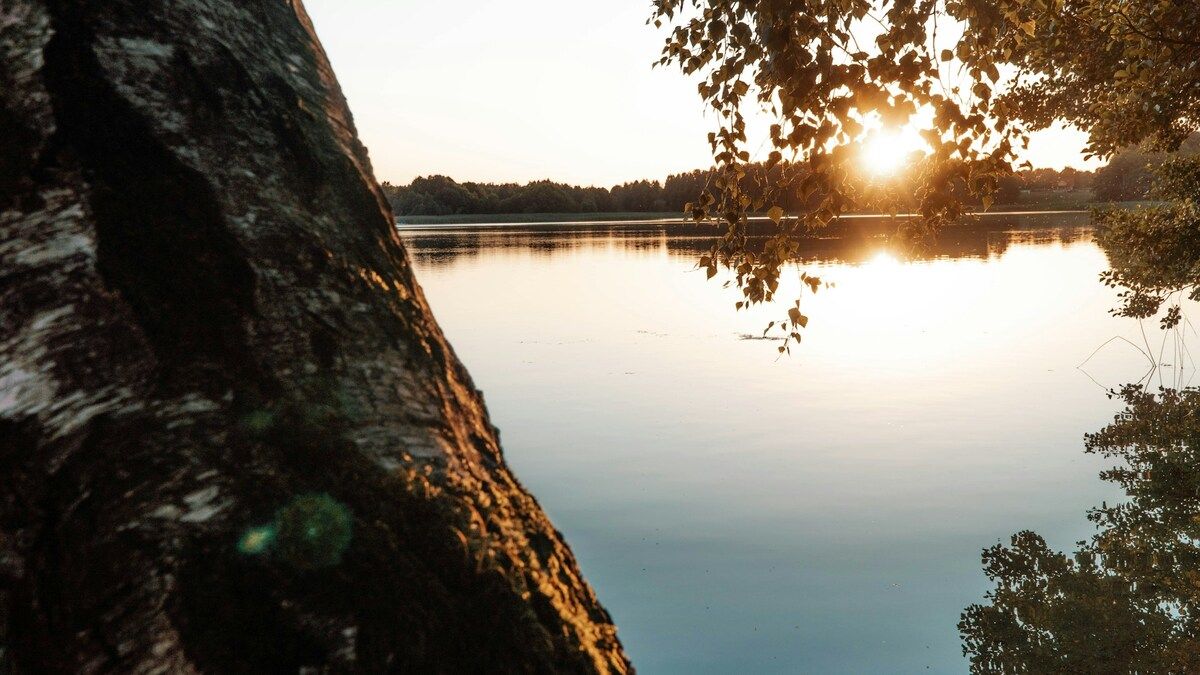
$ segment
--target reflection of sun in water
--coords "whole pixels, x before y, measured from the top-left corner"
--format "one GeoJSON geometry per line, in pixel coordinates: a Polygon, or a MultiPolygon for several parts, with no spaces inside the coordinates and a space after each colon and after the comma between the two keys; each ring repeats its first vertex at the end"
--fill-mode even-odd
{"type": "Polygon", "coordinates": [[[917,133],[911,127],[898,131],[877,130],[871,133],[862,141],[861,160],[865,169],[875,176],[886,176],[893,175],[907,166],[913,153],[923,147],[923,143],[917,133]]]}
{"type": "Polygon", "coordinates": [[[900,266],[900,261],[888,250],[882,249],[877,251],[874,255],[867,263],[877,268],[895,268],[900,266]]]}
{"type": "Polygon", "coordinates": [[[874,280],[885,283],[887,279],[901,269],[905,265],[892,252],[886,249],[880,249],[862,264],[862,271],[874,280]]]}
{"type": "Polygon", "coordinates": [[[897,275],[901,273],[904,265],[892,252],[886,249],[879,249],[863,260],[862,264],[858,266],[856,276],[874,293],[884,293],[890,295],[895,293],[894,283],[897,275]]]}

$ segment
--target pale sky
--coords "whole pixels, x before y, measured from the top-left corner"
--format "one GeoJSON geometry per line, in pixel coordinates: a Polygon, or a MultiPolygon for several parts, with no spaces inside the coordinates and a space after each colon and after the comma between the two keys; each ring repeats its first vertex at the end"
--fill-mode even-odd
{"type": "MultiPolygon", "coordinates": [[[[420,175],[444,174],[461,181],[522,182],[546,178],[573,184],[606,186],[643,178],[663,180],[666,175],[711,165],[706,135],[710,129],[693,82],[673,68],[652,68],[665,35],[645,22],[650,13],[650,0],[310,0],[304,2],[336,71],[379,180],[403,184],[420,175]]],[[[1082,166],[1083,134],[1053,130],[1039,135],[1028,156],[1035,166],[1082,166]]]]}

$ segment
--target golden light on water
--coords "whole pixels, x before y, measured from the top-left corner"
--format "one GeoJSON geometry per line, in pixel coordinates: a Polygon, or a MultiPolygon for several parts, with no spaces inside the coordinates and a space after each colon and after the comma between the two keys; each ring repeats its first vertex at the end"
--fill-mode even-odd
{"type": "Polygon", "coordinates": [[[875,253],[867,263],[872,269],[887,270],[898,268],[901,264],[900,260],[889,250],[883,249],[875,253]]]}

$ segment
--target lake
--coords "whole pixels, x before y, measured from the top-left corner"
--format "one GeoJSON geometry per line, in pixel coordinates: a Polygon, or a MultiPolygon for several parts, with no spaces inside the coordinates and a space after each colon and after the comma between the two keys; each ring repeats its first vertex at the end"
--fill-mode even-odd
{"type": "MultiPolygon", "coordinates": [[[[1113,461],[1083,453],[1083,436],[1109,422],[1120,407],[1104,390],[1145,376],[1147,358],[1114,335],[1145,343],[1137,322],[1109,316],[1117,294],[1097,281],[1107,259],[1094,243],[1086,214],[984,218],[981,224],[945,232],[923,256],[903,258],[881,237],[861,233],[809,242],[799,267],[836,285],[801,298],[810,322],[801,344],[781,358],[773,341],[756,339],[782,306],[733,311],[739,295],[694,267],[710,239],[686,225],[657,223],[434,227],[401,231],[435,314],[483,392],[515,475],[533,492],[575,551],[584,572],[611,613],[633,663],[644,673],[962,673],[967,667],[956,626],[962,611],[991,587],[980,566],[980,550],[1021,530],[1034,529],[1061,551],[1093,533],[1085,511],[1122,493],[1097,475],[1113,461]]],[[[785,305],[800,294],[800,281],[788,274],[779,295],[785,305]]],[[[1162,334],[1149,324],[1146,331],[1156,350],[1162,334]]]]}

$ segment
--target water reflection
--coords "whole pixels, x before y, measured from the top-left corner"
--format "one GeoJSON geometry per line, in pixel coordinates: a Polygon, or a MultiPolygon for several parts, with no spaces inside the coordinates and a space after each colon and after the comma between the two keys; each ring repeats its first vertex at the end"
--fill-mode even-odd
{"type": "Polygon", "coordinates": [[[813,321],[798,352],[780,360],[771,345],[740,336],[761,334],[773,311],[732,311],[737,292],[706,281],[694,262],[710,240],[688,228],[653,225],[425,229],[402,231],[433,310],[485,395],[511,464],[570,542],[586,575],[612,614],[634,661],[642,673],[961,673],[969,667],[956,626],[963,611],[993,586],[979,568],[979,549],[1025,527],[1040,533],[1052,549],[1062,550],[1093,532],[1080,513],[1120,493],[1094,478],[1108,460],[1079,452],[1079,438],[1111,418],[1118,406],[1101,391],[1139,377],[1146,369],[1137,324],[1108,316],[1114,293],[1096,281],[1108,263],[1080,217],[986,221],[979,227],[944,232],[935,246],[908,263],[877,229],[846,229],[844,238],[808,241],[804,266],[838,285],[804,301],[813,321]],[[1122,337],[1093,356],[1086,376],[1074,368],[1115,334],[1122,337]]]}
{"type": "MultiPolygon", "coordinates": [[[[544,256],[590,249],[616,250],[633,253],[664,253],[676,257],[697,258],[711,248],[715,229],[686,223],[628,223],[582,224],[421,227],[407,226],[403,231],[411,255],[421,266],[434,267],[449,264],[459,259],[507,251],[517,251],[544,256]]],[[[1087,214],[1060,215],[1049,216],[986,216],[978,221],[946,229],[934,240],[915,248],[905,246],[904,255],[921,261],[948,258],[970,258],[987,259],[1001,255],[1013,244],[1073,243],[1090,237],[1092,232],[1087,214]]],[[[881,248],[889,248],[890,235],[896,230],[896,221],[884,218],[851,220],[825,228],[820,236],[806,239],[799,258],[803,262],[861,263],[869,259],[881,248]]]]}
{"type": "Polygon", "coordinates": [[[1100,240],[1111,266],[1102,276],[1122,305],[1113,312],[1152,325],[1140,343],[1114,336],[1104,346],[1124,339],[1150,366],[1143,378],[1109,393],[1124,406],[1111,422],[1085,438],[1085,452],[1112,463],[1099,477],[1121,489],[1122,496],[1087,511],[1095,532],[1069,555],[1059,552],[1033,531],[1023,531],[983,552],[984,571],[994,585],[983,604],[973,604],[964,611],[959,626],[973,672],[1088,673],[1200,673],[1200,390],[1188,386],[1197,371],[1188,342],[1197,332],[1185,312],[1196,309],[1194,228],[1155,232],[1119,225],[1103,229],[1100,240]]]}
{"type": "Polygon", "coordinates": [[[1040,535],[1025,530],[1010,540],[984,551],[985,572],[995,584],[986,604],[968,607],[959,626],[975,672],[1084,673],[1187,673],[1200,671],[1200,391],[1165,389],[1150,393],[1141,385],[1129,385],[1116,394],[1125,406],[1112,423],[1085,438],[1086,451],[1117,462],[1100,477],[1121,487],[1125,499],[1093,508],[1087,516],[1099,531],[1069,557],[1050,548],[1040,535]]]}

